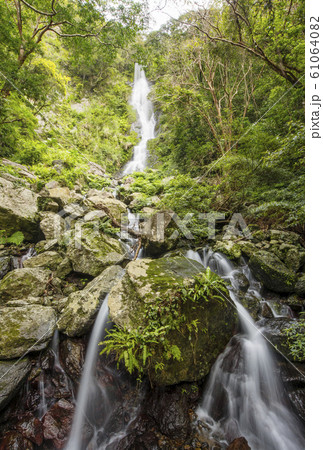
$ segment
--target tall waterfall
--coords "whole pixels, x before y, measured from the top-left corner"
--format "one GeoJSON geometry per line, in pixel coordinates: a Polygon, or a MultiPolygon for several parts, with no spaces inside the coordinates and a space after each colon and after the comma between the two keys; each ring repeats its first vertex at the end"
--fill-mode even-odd
{"type": "Polygon", "coordinates": [[[147,164],[147,142],[155,137],[155,121],[152,101],[148,99],[150,88],[143,69],[138,63],[135,64],[134,83],[130,104],[133,106],[137,113],[141,139],[138,145],[135,146],[132,160],[126,164],[122,173],[123,176],[130,174],[136,171],[140,171],[144,170],[147,164]]]}
{"type": "Polygon", "coordinates": [[[275,370],[275,363],[267,343],[248,312],[239,302],[237,294],[237,275],[242,272],[248,279],[250,284],[249,291],[260,296],[259,284],[253,277],[247,265],[240,269],[236,269],[230,261],[223,255],[209,251],[204,251],[201,257],[197,252],[189,251],[187,257],[197,261],[217,272],[221,277],[230,281],[232,287],[229,291],[232,302],[236,305],[242,330],[239,334],[233,337],[223,353],[219,356],[212,369],[201,404],[197,411],[198,418],[209,425],[212,433],[225,444],[240,436],[244,436],[253,450],[304,450],[304,439],[302,433],[302,427],[290,409],[284,394],[284,389],[280,379],[275,370]]]}

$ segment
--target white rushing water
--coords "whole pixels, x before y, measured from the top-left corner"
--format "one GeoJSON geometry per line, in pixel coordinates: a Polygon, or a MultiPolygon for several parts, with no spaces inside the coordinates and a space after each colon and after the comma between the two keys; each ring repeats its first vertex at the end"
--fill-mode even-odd
{"type": "MultiPolygon", "coordinates": [[[[225,444],[240,436],[244,436],[253,450],[304,450],[304,440],[300,423],[287,404],[282,383],[275,369],[275,362],[266,341],[257,328],[251,316],[238,300],[236,280],[235,276],[238,271],[225,256],[205,249],[201,257],[197,252],[189,251],[187,257],[208,266],[223,278],[231,282],[230,296],[237,308],[242,331],[234,337],[213,366],[201,404],[197,411],[198,418],[209,425],[212,434],[225,444]]],[[[259,284],[253,277],[246,265],[239,273],[244,273],[249,280],[250,284],[249,290],[261,297],[259,290],[259,284]]]]}
{"type": "Polygon", "coordinates": [[[100,349],[98,344],[103,337],[105,327],[107,323],[109,311],[107,297],[103,302],[100,309],[92,331],[86,354],[86,357],[83,370],[77,398],[75,415],[74,416],[72,428],[69,440],[66,447],[66,450],[80,450],[82,447],[82,431],[87,418],[87,413],[88,405],[96,385],[95,374],[97,361],[100,349]]]}
{"type": "Polygon", "coordinates": [[[127,163],[123,170],[122,175],[127,175],[136,171],[140,171],[144,170],[147,164],[147,142],[155,137],[155,126],[156,124],[154,116],[153,106],[152,102],[148,99],[150,88],[143,69],[137,62],[135,66],[134,83],[130,104],[133,106],[137,113],[139,124],[141,139],[138,145],[134,149],[133,157],[131,161],[127,163]]]}

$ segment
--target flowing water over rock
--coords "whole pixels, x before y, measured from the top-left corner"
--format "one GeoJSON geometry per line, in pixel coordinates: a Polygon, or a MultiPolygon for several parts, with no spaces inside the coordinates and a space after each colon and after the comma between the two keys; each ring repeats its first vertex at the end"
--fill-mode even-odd
{"type": "MultiPolygon", "coordinates": [[[[265,450],[300,450],[304,448],[304,439],[302,433],[302,426],[292,411],[281,381],[278,375],[274,359],[270,349],[265,339],[248,312],[239,302],[238,295],[237,273],[239,272],[225,256],[205,249],[201,256],[198,252],[188,251],[187,257],[209,266],[223,278],[231,282],[230,299],[237,306],[241,327],[241,332],[232,338],[229,344],[223,353],[217,360],[212,369],[201,404],[197,411],[198,418],[209,426],[211,435],[222,441],[224,446],[237,437],[244,436],[247,440],[252,449],[265,450]]],[[[244,266],[240,270],[248,278],[250,285],[248,291],[256,295],[261,299],[259,283],[255,281],[248,267],[244,266]]]]}
{"type": "Polygon", "coordinates": [[[23,255],[18,257],[19,256],[13,256],[11,257],[13,270],[14,269],[17,269],[25,267],[24,266],[24,261],[26,261],[35,255],[35,251],[34,247],[30,247],[27,252],[23,255]]]}
{"type": "Polygon", "coordinates": [[[87,352],[78,394],[75,413],[70,437],[66,449],[69,450],[78,450],[82,448],[83,433],[84,425],[88,422],[92,422],[93,418],[92,413],[95,418],[95,411],[90,411],[96,404],[95,400],[101,393],[103,402],[105,402],[105,407],[107,415],[105,419],[109,419],[109,410],[110,403],[109,399],[101,389],[96,377],[96,365],[100,348],[98,345],[103,336],[108,317],[109,310],[106,298],[102,304],[92,331],[90,340],[88,345],[87,352]]]}
{"type": "Polygon", "coordinates": [[[114,446],[126,436],[128,428],[136,416],[140,403],[140,396],[136,397],[136,389],[121,371],[117,371],[104,361],[100,361],[99,353],[102,348],[98,344],[104,337],[109,315],[108,295],[103,302],[94,325],[86,353],[86,357],[77,397],[75,414],[71,431],[66,450],[99,449],[115,448],[114,446]],[[127,389],[131,391],[133,398],[128,394],[127,389]],[[124,400],[127,406],[123,405],[124,400]]]}
{"type": "Polygon", "coordinates": [[[147,142],[155,137],[155,125],[156,125],[152,103],[148,98],[150,88],[143,69],[139,64],[135,64],[135,68],[134,85],[131,100],[131,104],[137,112],[139,133],[141,137],[141,140],[137,146],[135,146],[132,160],[128,162],[123,170],[122,175],[127,175],[136,171],[140,171],[144,170],[147,164],[147,142]]]}

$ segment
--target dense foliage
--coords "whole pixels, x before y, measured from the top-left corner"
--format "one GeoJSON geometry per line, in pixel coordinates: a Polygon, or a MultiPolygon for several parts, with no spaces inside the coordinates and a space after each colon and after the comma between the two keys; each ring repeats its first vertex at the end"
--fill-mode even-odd
{"type": "Polygon", "coordinates": [[[200,9],[184,16],[178,21],[171,21],[159,31],[150,34],[145,45],[150,49],[146,68],[155,83],[152,96],[160,113],[159,136],[151,145],[151,152],[169,169],[176,169],[195,177],[202,177],[218,187],[218,199],[216,207],[228,212],[242,212],[247,219],[266,227],[274,225],[303,232],[304,224],[304,2],[300,0],[295,2],[280,0],[268,2],[239,1],[214,2],[210,10],[200,9]]]}
{"type": "Polygon", "coordinates": [[[111,172],[121,167],[130,157],[132,145],[136,142],[136,136],[129,130],[134,117],[128,102],[131,89],[129,85],[132,68],[125,61],[123,53],[145,24],[145,2],[128,1],[124,2],[94,0],[89,2],[46,0],[29,2],[18,0],[14,2],[0,2],[1,25],[0,30],[0,155],[33,167],[39,177],[45,180],[55,178],[66,184],[72,184],[82,174],[86,172],[87,160],[101,162],[111,172]],[[53,160],[62,159],[66,167],[59,178],[52,166],[53,160]]]}

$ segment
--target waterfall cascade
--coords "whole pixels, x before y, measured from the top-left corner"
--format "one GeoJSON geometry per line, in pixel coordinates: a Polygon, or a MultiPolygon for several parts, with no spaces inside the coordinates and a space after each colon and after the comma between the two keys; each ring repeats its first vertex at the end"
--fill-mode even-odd
{"type": "Polygon", "coordinates": [[[240,303],[238,297],[237,276],[239,272],[244,274],[250,282],[249,291],[261,298],[259,283],[253,277],[247,265],[237,270],[225,256],[205,249],[200,257],[198,252],[188,251],[187,257],[202,263],[205,267],[209,266],[223,278],[228,280],[231,284],[229,291],[232,302],[236,305],[240,321],[241,331],[238,335],[234,336],[225,350],[215,363],[212,369],[201,404],[197,411],[198,418],[209,425],[212,434],[225,445],[237,437],[244,436],[253,450],[300,450],[304,448],[304,439],[301,432],[302,428],[296,417],[291,411],[287,401],[281,381],[275,369],[275,362],[265,339],[248,312],[240,303]]]}
{"type": "Polygon", "coordinates": [[[109,312],[107,300],[106,298],[103,302],[97,317],[91,336],[87,351],[86,357],[79,389],[79,394],[77,399],[76,408],[71,434],[66,449],[69,450],[77,450],[81,448],[82,438],[82,432],[84,424],[87,419],[88,406],[90,408],[90,403],[89,401],[96,391],[98,387],[95,376],[96,362],[98,357],[99,349],[98,345],[103,335],[109,312]]]}
{"type": "Polygon", "coordinates": [[[147,142],[155,137],[155,120],[152,102],[148,98],[150,88],[143,69],[140,65],[136,63],[135,68],[134,83],[131,100],[130,102],[136,111],[138,118],[139,132],[141,136],[141,140],[137,146],[135,146],[132,160],[126,164],[121,175],[127,175],[137,171],[141,171],[145,169],[147,162],[147,142]]]}

